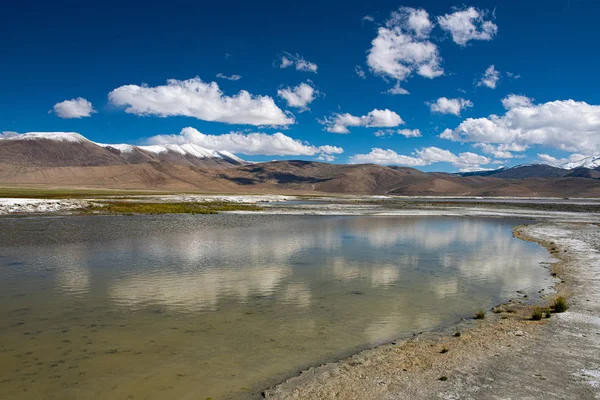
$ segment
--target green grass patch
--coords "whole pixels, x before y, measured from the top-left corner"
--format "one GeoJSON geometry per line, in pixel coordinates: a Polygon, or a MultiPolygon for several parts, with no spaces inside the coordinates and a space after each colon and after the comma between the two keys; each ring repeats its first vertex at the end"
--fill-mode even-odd
{"type": "Polygon", "coordinates": [[[82,210],[86,213],[114,214],[121,215],[144,214],[214,214],[225,211],[259,211],[263,208],[252,204],[245,204],[226,202],[208,202],[164,203],[156,202],[152,203],[148,202],[134,202],[117,201],[113,202],[101,202],[82,210]]]}
{"type": "Polygon", "coordinates": [[[531,320],[535,321],[539,321],[543,319],[544,314],[541,308],[539,307],[535,307],[532,314],[531,319],[531,320]]]}
{"type": "Polygon", "coordinates": [[[552,306],[553,311],[556,313],[561,313],[567,311],[568,307],[566,300],[563,296],[558,296],[555,300],[553,305],[552,306]]]}

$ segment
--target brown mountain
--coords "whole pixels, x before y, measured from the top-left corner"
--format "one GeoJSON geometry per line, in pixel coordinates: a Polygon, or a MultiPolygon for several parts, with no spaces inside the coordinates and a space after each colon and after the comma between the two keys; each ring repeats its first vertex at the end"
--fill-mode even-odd
{"type": "Polygon", "coordinates": [[[210,168],[227,168],[232,166],[245,165],[245,161],[227,152],[212,151],[193,144],[157,146],[101,145],[95,143],[76,133],[31,133],[22,135],[16,134],[3,139],[0,135],[0,162],[25,167],[90,167],[147,163],[153,161],[163,161],[178,165],[195,166],[210,168]]]}
{"type": "Polygon", "coordinates": [[[465,176],[443,173],[426,173],[412,168],[390,167],[370,164],[345,165],[303,161],[283,161],[249,164],[229,153],[210,151],[196,146],[180,145],[155,146],[99,145],[77,136],[62,140],[51,138],[33,138],[26,140],[0,140],[0,185],[85,188],[140,189],[152,190],[227,193],[326,193],[381,195],[385,194],[419,196],[455,196],[600,197],[600,182],[595,171],[570,171],[575,176],[539,177],[507,178],[493,176],[465,176]]]}

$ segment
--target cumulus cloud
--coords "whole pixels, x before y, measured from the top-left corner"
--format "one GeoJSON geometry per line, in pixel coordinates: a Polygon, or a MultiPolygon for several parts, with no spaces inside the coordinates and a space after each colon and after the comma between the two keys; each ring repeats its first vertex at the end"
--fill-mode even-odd
{"type": "Polygon", "coordinates": [[[292,107],[299,108],[302,110],[306,110],[308,105],[313,101],[314,101],[319,92],[314,89],[313,87],[306,83],[302,83],[297,86],[293,88],[288,87],[284,88],[278,90],[278,96],[284,99],[287,103],[288,107],[292,107]]]}
{"type": "Polygon", "coordinates": [[[441,64],[442,60],[436,45],[428,40],[433,25],[429,19],[429,15],[425,10],[403,7],[392,13],[385,25],[378,28],[377,37],[371,42],[372,46],[368,53],[367,63],[373,73],[386,78],[397,80],[396,88],[392,94],[406,94],[406,91],[400,90],[400,82],[406,80],[414,73],[429,78],[434,78],[444,74],[441,64]]]}
{"type": "Polygon", "coordinates": [[[61,118],[70,119],[88,117],[92,114],[96,112],[93,107],[91,102],[81,97],[75,99],[67,100],[57,103],[53,106],[53,110],[56,115],[61,118]]]}
{"type": "Polygon", "coordinates": [[[539,145],[558,149],[570,152],[591,155],[600,153],[600,106],[572,100],[546,102],[542,104],[509,108],[503,116],[491,115],[487,118],[465,119],[455,130],[447,129],[440,136],[450,140],[464,142],[502,144],[514,144],[522,146],[530,146],[539,145]]]}
{"type": "Polygon", "coordinates": [[[295,122],[293,117],[285,114],[275,103],[273,99],[268,96],[252,95],[244,90],[233,96],[225,96],[216,82],[206,83],[197,77],[182,81],[174,79],[168,80],[166,85],[153,87],[133,85],[125,85],[113,90],[108,96],[111,103],[118,106],[124,106],[127,113],[144,116],[153,115],[162,117],[175,116],[185,116],[192,117],[202,120],[238,124],[261,125],[287,125],[295,122]]]}
{"type": "Polygon", "coordinates": [[[533,104],[532,99],[522,95],[509,94],[506,98],[502,99],[502,103],[505,109],[509,110],[514,108],[521,107],[531,107],[533,104]]]}
{"type": "Polygon", "coordinates": [[[380,137],[388,136],[392,136],[396,134],[401,135],[407,138],[422,137],[421,133],[419,129],[400,129],[396,130],[392,129],[385,129],[381,130],[374,131],[374,135],[380,137]]]}
{"type": "Polygon", "coordinates": [[[234,153],[249,155],[264,155],[281,156],[304,155],[310,156],[324,154],[343,154],[343,148],[329,145],[321,146],[316,146],[294,139],[279,132],[273,134],[259,133],[248,133],[234,132],[218,135],[203,134],[196,129],[191,127],[186,127],[178,134],[153,136],[147,140],[148,144],[180,144],[193,143],[210,150],[225,150],[234,153]]]}
{"type": "Polygon", "coordinates": [[[294,55],[289,53],[285,53],[281,58],[279,67],[282,68],[295,67],[296,70],[317,73],[318,67],[315,63],[310,62],[306,60],[298,54],[294,55]]]}
{"type": "Polygon", "coordinates": [[[375,109],[363,116],[354,116],[348,113],[340,114],[338,113],[319,121],[321,124],[326,125],[326,131],[334,133],[344,134],[349,133],[348,127],[356,127],[360,126],[365,127],[395,127],[405,123],[398,114],[388,109],[383,110],[375,109]]]}
{"type": "Polygon", "coordinates": [[[477,84],[477,86],[485,86],[492,89],[495,89],[500,78],[500,72],[496,70],[494,65],[487,68],[484,74],[480,80],[477,84]]]}
{"type": "Polygon", "coordinates": [[[470,7],[465,9],[456,11],[450,14],[446,14],[437,18],[438,23],[441,28],[451,34],[454,42],[464,47],[470,40],[484,40],[488,41],[493,39],[498,30],[497,25],[490,21],[483,18],[488,14],[484,10],[479,10],[473,7],[470,7]]]}
{"type": "Polygon", "coordinates": [[[351,163],[372,163],[384,165],[424,166],[442,162],[450,163],[454,166],[460,168],[461,171],[469,171],[481,169],[481,165],[489,164],[492,161],[487,157],[477,154],[469,152],[464,152],[457,155],[447,150],[436,147],[426,147],[419,150],[415,150],[411,155],[402,155],[390,149],[373,148],[369,154],[357,154],[350,157],[351,163]]]}
{"type": "Polygon", "coordinates": [[[334,155],[330,154],[321,153],[317,158],[317,160],[331,162],[335,160],[336,158],[334,155]]]}
{"type": "Polygon", "coordinates": [[[449,99],[445,97],[441,97],[434,102],[428,104],[432,112],[435,112],[445,114],[452,114],[458,116],[462,110],[469,107],[473,107],[473,103],[469,100],[467,100],[460,98],[449,99]]]}
{"type": "Polygon", "coordinates": [[[222,73],[219,73],[215,76],[222,79],[224,79],[234,81],[241,79],[241,76],[236,74],[231,74],[233,75],[228,76],[222,73]]]}
{"type": "Polygon", "coordinates": [[[529,147],[513,143],[508,143],[496,145],[491,144],[487,143],[477,143],[472,146],[478,148],[485,154],[491,155],[497,159],[523,158],[526,156],[519,154],[512,154],[515,152],[522,152],[526,151],[529,147]]]}
{"type": "Polygon", "coordinates": [[[588,156],[581,154],[572,154],[565,158],[558,158],[551,156],[547,154],[538,154],[538,158],[541,163],[559,167],[565,164],[569,163],[578,162],[588,157],[588,156]]]}

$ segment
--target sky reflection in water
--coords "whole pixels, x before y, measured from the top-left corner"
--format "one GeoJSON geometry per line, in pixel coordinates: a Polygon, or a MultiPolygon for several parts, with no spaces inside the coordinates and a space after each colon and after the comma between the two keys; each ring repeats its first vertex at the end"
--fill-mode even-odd
{"type": "Polygon", "coordinates": [[[151,398],[164,398],[163,385],[177,398],[192,393],[200,398],[230,396],[243,398],[255,396],[258,390],[302,368],[411,333],[451,323],[479,308],[488,308],[524,290],[533,295],[551,283],[548,271],[538,264],[548,258],[542,247],[512,238],[511,231],[517,220],[416,217],[322,217],[222,215],[218,216],[185,216],[6,219],[0,221],[1,311],[5,319],[0,336],[4,352],[21,352],[23,348],[35,349],[43,365],[31,368],[41,376],[30,387],[31,396],[22,394],[20,376],[10,359],[0,364],[0,372],[13,376],[13,385],[3,385],[0,394],[25,397],[51,393],[64,397],[73,394],[69,379],[77,382],[77,387],[98,394],[98,399],[110,394],[97,379],[127,376],[127,383],[117,384],[111,395],[141,394],[151,398]],[[95,354],[115,348],[120,350],[109,359],[93,357],[81,361],[86,370],[84,378],[65,372],[53,383],[46,363],[88,349],[73,336],[94,337],[95,354]],[[68,342],[74,349],[66,356],[58,354],[55,344],[68,342]],[[34,340],[24,338],[23,334],[34,329],[44,331],[34,340]],[[186,370],[184,378],[172,373],[176,368],[186,370]],[[124,367],[120,373],[109,366],[117,362],[124,367]],[[68,333],[57,332],[58,326],[68,326],[68,333]],[[125,354],[141,353],[132,361],[125,354]],[[30,309],[25,315],[14,310],[30,309]]]}

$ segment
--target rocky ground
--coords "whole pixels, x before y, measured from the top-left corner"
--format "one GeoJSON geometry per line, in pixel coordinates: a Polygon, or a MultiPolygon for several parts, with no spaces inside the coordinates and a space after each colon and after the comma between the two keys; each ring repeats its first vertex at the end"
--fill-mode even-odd
{"type": "Polygon", "coordinates": [[[600,399],[600,230],[593,224],[541,223],[520,228],[515,232],[518,236],[539,242],[547,247],[561,261],[552,267],[563,281],[556,290],[568,296],[569,310],[540,321],[530,321],[531,307],[514,302],[500,308],[484,320],[467,322],[458,328],[461,332],[460,337],[455,337],[453,329],[419,335],[410,340],[397,342],[366,351],[339,362],[311,369],[265,392],[266,399],[542,399],[600,399]]]}

